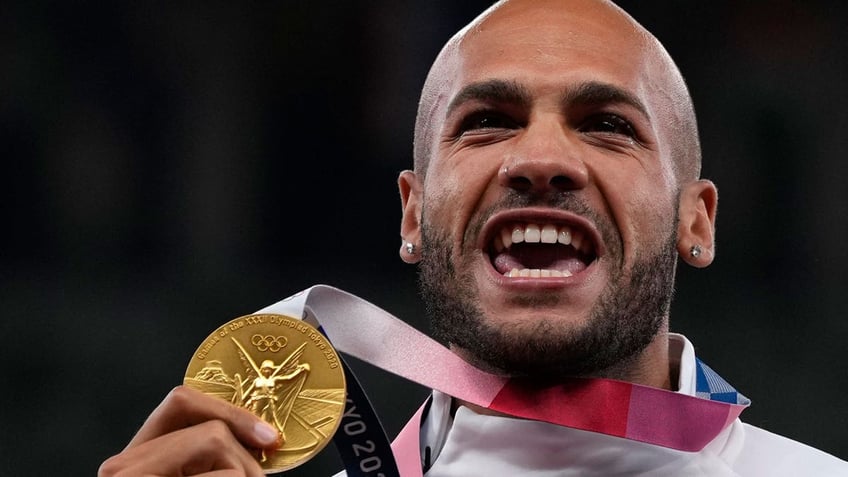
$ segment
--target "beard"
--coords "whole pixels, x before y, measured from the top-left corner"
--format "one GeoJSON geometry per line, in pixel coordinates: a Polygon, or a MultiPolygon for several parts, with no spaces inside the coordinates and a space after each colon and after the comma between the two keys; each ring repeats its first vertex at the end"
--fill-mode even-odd
{"type": "MultiPolygon", "coordinates": [[[[422,227],[422,256],[418,278],[434,338],[446,344],[460,347],[470,355],[476,365],[491,368],[507,376],[552,380],[568,377],[603,377],[625,379],[629,366],[665,326],[672,298],[676,265],[676,227],[672,226],[655,251],[636,257],[628,275],[624,272],[622,243],[610,222],[594,212],[583,202],[571,194],[547,201],[546,205],[573,211],[594,221],[610,252],[603,258],[611,264],[610,280],[585,320],[575,322],[553,312],[550,317],[528,323],[507,323],[489,318],[481,310],[471,265],[474,249],[469,245],[492,213],[501,208],[529,205],[528,200],[513,196],[482,214],[471,224],[463,241],[463,253],[457,267],[451,259],[452,246],[447,236],[434,233],[425,223],[422,227]]],[[[556,294],[517,298],[523,306],[551,307],[565,300],[556,294]]]]}

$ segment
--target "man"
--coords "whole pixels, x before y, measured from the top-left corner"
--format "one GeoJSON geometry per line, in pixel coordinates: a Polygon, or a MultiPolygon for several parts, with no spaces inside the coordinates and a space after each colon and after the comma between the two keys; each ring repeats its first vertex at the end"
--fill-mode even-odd
{"type": "MultiPolygon", "coordinates": [[[[422,290],[435,335],[463,359],[486,371],[540,387],[579,378],[613,386],[632,383],[642,389],[663,389],[683,400],[700,392],[699,378],[724,383],[695,360],[692,345],[684,337],[669,333],[669,311],[677,258],[697,268],[713,262],[717,193],[713,183],[699,178],[701,157],[694,111],[684,80],[660,43],[614,4],[598,0],[512,0],[495,4],[449,41],[434,63],[423,89],[415,131],[415,167],[398,178],[403,208],[401,258],[419,265],[422,290]]],[[[473,475],[736,475],[747,476],[848,475],[848,465],[837,458],[730,418],[696,451],[655,444],[666,434],[665,422],[653,422],[656,434],[636,439],[517,418],[436,392],[421,422],[420,448],[426,476],[473,475]]],[[[232,468],[232,475],[263,475],[247,449],[274,447],[276,433],[249,413],[179,387],[164,399],[126,449],[102,465],[101,475],[188,475],[232,468]]],[[[649,405],[657,414],[642,415],[648,423],[664,410],[649,405]]]]}

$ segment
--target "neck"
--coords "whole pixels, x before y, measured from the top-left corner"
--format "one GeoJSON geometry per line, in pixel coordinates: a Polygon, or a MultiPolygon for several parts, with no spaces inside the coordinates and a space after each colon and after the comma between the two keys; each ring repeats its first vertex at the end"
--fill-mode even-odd
{"type": "MultiPolygon", "coordinates": [[[[665,328],[656,335],[654,339],[638,356],[596,374],[585,377],[596,378],[615,379],[641,385],[676,391],[678,387],[679,368],[670,366],[668,330],[665,328]]],[[[493,415],[501,415],[501,413],[461,400],[455,399],[453,405],[454,412],[458,406],[465,406],[480,414],[493,415]]]]}
{"type": "Polygon", "coordinates": [[[639,354],[626,362],[615,366],[593,377],[621,380],[641,385],[676,391],[678,386],[678,369],[672,369],[669,356],[669,339],[667,329],[663,329],[656,335],[651,343],[639,354]]]}

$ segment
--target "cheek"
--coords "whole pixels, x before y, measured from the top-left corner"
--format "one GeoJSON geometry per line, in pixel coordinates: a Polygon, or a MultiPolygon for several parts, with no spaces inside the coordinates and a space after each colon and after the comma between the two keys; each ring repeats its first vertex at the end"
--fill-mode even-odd
{"type": "Polygon", "coordinates": [[[639,193],[634,196],[629,204],[631,216],[638,217],[638,224],[644,232],[650,235],[655,235],[663,233],[671,226],[675,213],[671,198],[667,195],[663,195],[655,193],[639,193]]]}
{"type": "Polygon", "coordinates": [[[455,200],[458,191],[454,183],[448,178],[444,178],[437,174],[428,174],[424,189],[425,191],[425,210],[431,221],[435,220],[442,221],[447,214],[445,213],[446,205],[455,200]]]}
{"type": "Polygon", "coordinates": [[[624,246],[625,256],[647,247],[652,249],[667,239],[669,231],[673,230],[676,213],[675,195],[672,186],[661,172],[647,173],[643,170],[626,172],[618,169],[615,173],[605,176],[610,179],[599,185],[603,192],[624,246]]]}
{"type": "Polygon", "coordinates": [[[457,228],[457,220],[463,215],[462,208],[462,190],[452,177],[443,177],[438,174],[429,174],[426,179],[423,209],[423,213],[425,224],[429,229],[430,233],[438,236],[447,238],[453,242],[453,230],[457,228]]]}
{"type": "Polygon", "coordinates": [[[429,223],[438,224],[441,233],[448,229],[463,234],[469,220],[484,199],[490,180],[490,175],[484,173],[478,168],[474,168],[470,167],[455,167],[448,171],[443,169],[432,170],[428,175],[425,185],[425,214],[429,216],[429,223]]]}
{"type": "Polygon", "coordinates": [[[632,197],[628,204],[629,211],[626,213],[635,218],[632,222],[632,233],[635,246],[641,249],[649,248],[654,251],[658,246],[664,245],[668,238],[669,234],[674,232],[675,227],[676,205],[670,192],[666,189],[657,188],[653,190],[640,190],[632,197]]]}

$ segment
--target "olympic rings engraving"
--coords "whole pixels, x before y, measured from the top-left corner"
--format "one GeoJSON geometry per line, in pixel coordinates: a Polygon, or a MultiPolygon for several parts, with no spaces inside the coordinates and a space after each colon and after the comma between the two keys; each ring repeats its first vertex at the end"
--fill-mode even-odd
{"type": "Polygon", "coordinates": [[[258,350],[262,352],[268,351],[275,353],[279,351],[287,345],[287,338],[284,336],[275,336],[254,334],[251,338],[251,342],[256,348],[258,350]]]}

